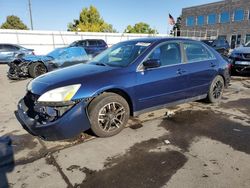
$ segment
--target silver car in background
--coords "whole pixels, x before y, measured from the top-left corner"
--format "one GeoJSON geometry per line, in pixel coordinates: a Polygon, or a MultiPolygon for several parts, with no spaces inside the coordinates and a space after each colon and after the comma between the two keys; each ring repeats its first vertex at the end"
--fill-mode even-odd
{"type": "Polygon", "coordinates": [[[33,49],[28,49],[24,47],[14,44],[0,44],[0,64],[4,64],[12,62],[15,58],[19,58],[24,56],[26,55],[30,55],[34,54],[33,49]]]}

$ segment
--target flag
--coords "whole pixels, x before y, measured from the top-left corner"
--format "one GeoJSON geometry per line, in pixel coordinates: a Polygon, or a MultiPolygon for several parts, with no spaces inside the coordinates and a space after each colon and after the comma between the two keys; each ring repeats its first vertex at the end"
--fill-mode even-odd
{"type": "Polygon", "coordinates": [[[171,14],[169,14],[169,20],[168,21],[170,25],[174,25],[175,23],[175,21],[171,14]]]}

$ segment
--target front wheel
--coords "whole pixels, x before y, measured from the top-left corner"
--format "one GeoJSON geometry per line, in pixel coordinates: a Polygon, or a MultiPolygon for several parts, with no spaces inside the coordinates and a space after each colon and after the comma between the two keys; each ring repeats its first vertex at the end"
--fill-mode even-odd
{"type": "Polygon", "coordinates": [[[29,75],[33,78],[35,78],[41,75],[46,73],[47,71],[47,70],[44,64],[39,62],[34,62],[36,63],[31,63],[29,66],[29,70],[28,68],[29,75]]]}
{"type": "Polygon", "coordinates": [[[208,102],[212,103],[216,103],[217,102],[221,99],[224,89],[224,80],[222,76],[219,75],[215,77],[210,86],[207,98],[208,102]]]}
{"type": "Polygon", "coordinates": [[[129,106],[126,100],[122,97],[121,96],[114,93],[103,93],[94,99],[90,104],[88,108],[89,119],[91,124],[91,128],[92,130],[97,136],[102,137],[107,137],[115,135],[119,133],[124,127],[127,123],[129,118],[130,111],[129,110],[129,106]]]}

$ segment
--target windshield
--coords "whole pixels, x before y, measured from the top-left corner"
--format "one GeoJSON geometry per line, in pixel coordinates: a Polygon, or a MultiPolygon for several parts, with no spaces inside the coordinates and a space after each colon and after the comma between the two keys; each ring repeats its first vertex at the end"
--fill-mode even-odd
{"type": "Polygon", "coordinates": [[[55,63],[60,65],[66,62],[78,62],[82,61],[85,62],[89,60],[89,57],[84,49],[85,48],[77,47],[72,47],[68,48],[62,48],[56,49],[48,54],[46,55],[49,56],[50,56],[54,58],[54,61],[55,63]]]}
{"type": "Polygon", "coordinates": [[[109,66],[126,67],[127,66],[137,58],[140,54],[144,52],[144,50],[152,43],[147,42],[129,41],[125,42],[122,42],[115,45],[109,48],[99,55],[92,59],[93,60],[89,63],[108,65],[109,66]]]}
{"type": "Polygon", "coordinates": [[[47,54],[47,56],[49,56],[55,58],[55,59],[64,54],[65,54],[65,49],[63,48],[56,48],[56,49],[47,54]]]}

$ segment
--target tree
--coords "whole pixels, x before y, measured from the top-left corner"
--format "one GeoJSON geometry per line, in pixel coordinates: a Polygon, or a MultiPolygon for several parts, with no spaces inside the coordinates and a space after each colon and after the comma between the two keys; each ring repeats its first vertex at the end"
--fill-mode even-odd
{"type": "Polygon", "coordinates": [[[28,27],[23,23],[19,17],[14,15],[9,15],[11,16],[7,16],[6,21],[2,24],[0,28],[3,29],[13,29],[28,30],[28,27]]]}
{"type": "Polygon", "coordinates": [[[116,32],[116,31],[111,24],[106,23],[100,15],[99,11],[93,6],[92,5],[88,8],[83,8],[80,14],[79,19],[74,19],[73,22],[68,24],[68,31],[73,31],[92,32],[116,32]]]}
{"type": "Polygon", "coordinates": [[[138,22],[140,23],[136,23],[134,26],[128,25],[124,32],[127,33],[137,33],[152,34],[156,34],[158,33],[157,30],[151,28],[149,24],[142,22],[138,22]]]}
{"type": "Polygon", "coordinates": [[[176,36],[180,36],[181,24],[182,18],[181,14],[177,19],[176,23],[175,23],[171,32],[172,35],[176,36]]]}

